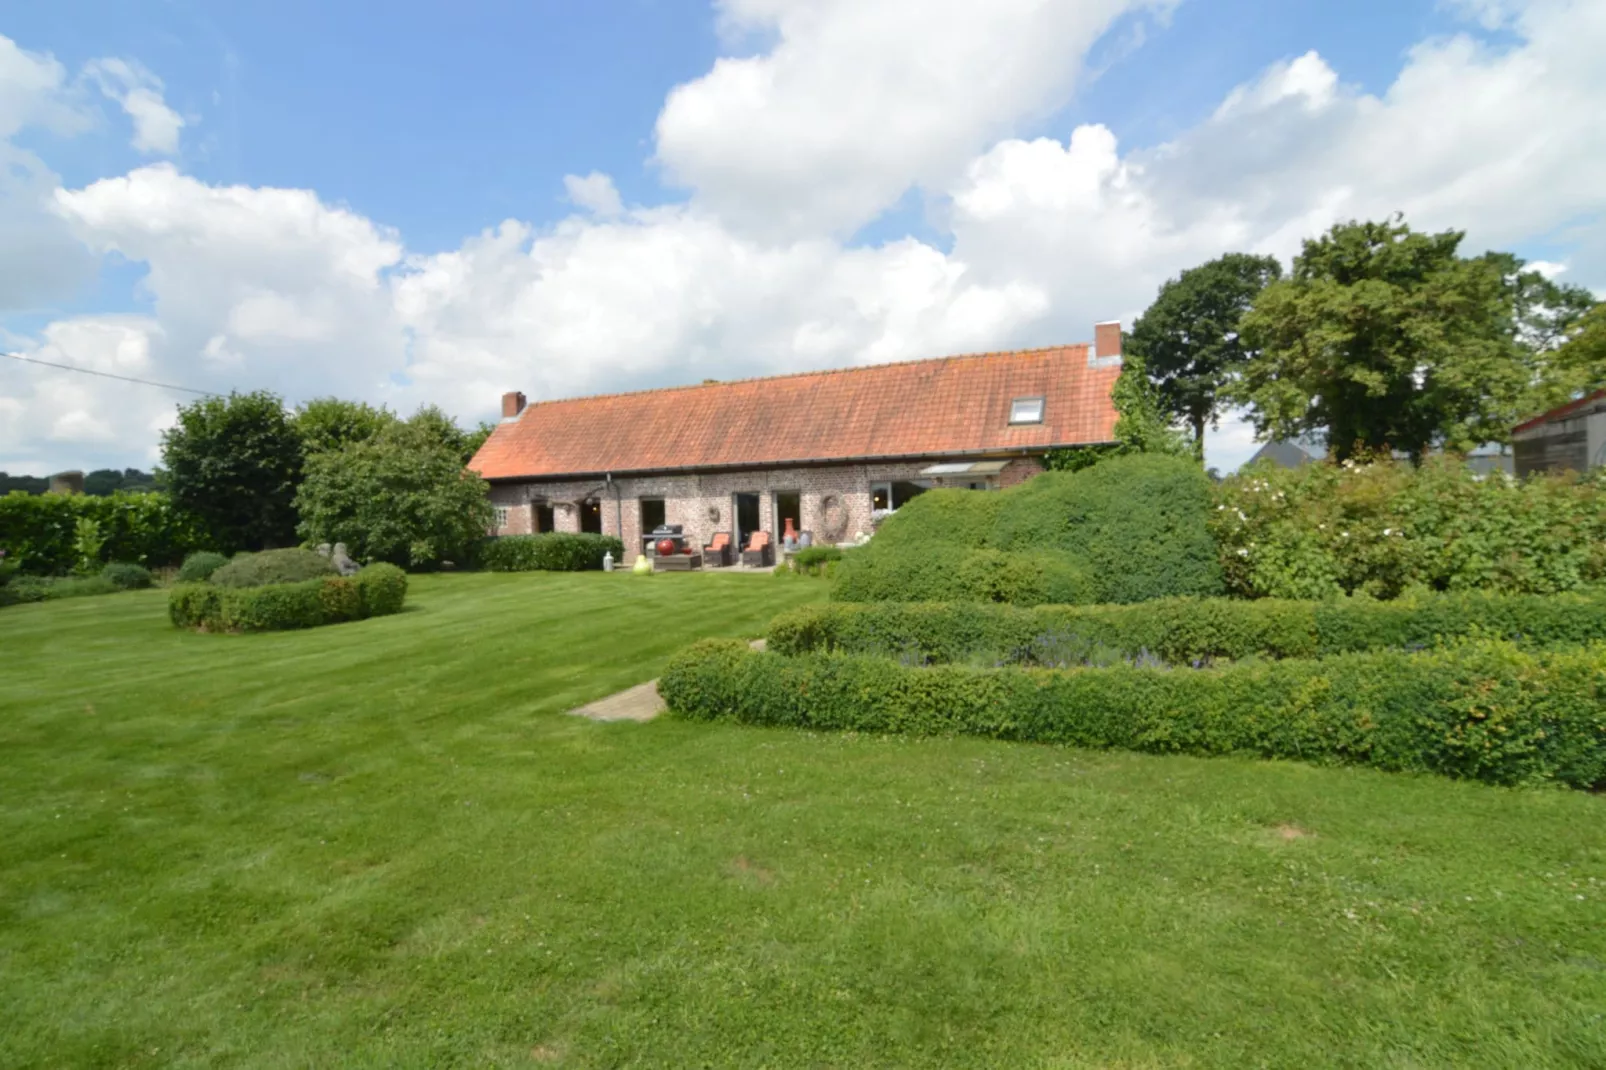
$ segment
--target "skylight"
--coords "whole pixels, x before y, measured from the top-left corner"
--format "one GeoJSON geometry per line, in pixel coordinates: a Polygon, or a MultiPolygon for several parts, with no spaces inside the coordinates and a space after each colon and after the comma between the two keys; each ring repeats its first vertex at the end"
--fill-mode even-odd
{"type": "Polygon", "coordinates": [[[1016,398],[1012,403],[1009,423],[1013,425],[1041,423],[1043,420],[1044,398],[1040,397],[1016,398]]]}

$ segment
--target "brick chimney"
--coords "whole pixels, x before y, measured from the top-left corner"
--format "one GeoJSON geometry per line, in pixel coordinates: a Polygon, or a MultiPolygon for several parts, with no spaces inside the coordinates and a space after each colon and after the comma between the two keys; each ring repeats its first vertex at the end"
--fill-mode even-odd
{"type": "Polygon", "coordinates": [[[1122,354],[1122,329],[1120,321],[1110,321],[1095,324],[1095,334],[1093,350],[1091,354],[1092,361],[1118,363],[1122,354]]]}
{"type": "Polygon", "coordinates": [[[506,392],[502,397],[502,419],[511,419],[520,415],[527,403],[526,396],[521,392],[506,392]]]}

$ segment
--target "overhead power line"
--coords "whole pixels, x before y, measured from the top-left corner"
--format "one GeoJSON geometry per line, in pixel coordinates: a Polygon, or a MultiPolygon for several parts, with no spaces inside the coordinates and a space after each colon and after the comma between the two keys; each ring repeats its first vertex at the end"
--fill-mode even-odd
{"type": "Polygon", "coordinates": [[[223,396],[213,392],[172,384],[163,383],[47,361],[10,352],[0,352],[0,355],[23,362],[105,378],[204,396],[223,396]]]}

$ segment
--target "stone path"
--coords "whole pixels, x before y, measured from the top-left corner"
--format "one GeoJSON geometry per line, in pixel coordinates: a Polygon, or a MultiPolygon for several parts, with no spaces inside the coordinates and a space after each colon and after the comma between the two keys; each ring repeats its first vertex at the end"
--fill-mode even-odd
{"type": "MultiPolygon", "coordinates": [[[[625,721],[645,722],[652,719],[664,711],[666,707],[657,689],[658,680],[654,679],[645,683],[569,711],[569,715],[583,717],[602,722],[625,721]]],[[[751,649],[765,650],[765,639],[758,639],[750,642],[751,649]]]]}

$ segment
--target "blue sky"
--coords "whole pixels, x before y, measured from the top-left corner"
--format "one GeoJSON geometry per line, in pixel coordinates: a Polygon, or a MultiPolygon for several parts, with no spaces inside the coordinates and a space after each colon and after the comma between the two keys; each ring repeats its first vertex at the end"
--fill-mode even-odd
{"type": "MultiPolygon", "coordinates": [[[[335,391],[403,407],[438,400],[467,420],[487,414],[500,388],[550,394],[1084,339],[1095,319],[1135,316],[1163,278],[1232,246],[1291,254],[1299,238],[1339,217],[1406,210],[1414,224],[1467,227],[1470,241],[1556,262],[1570,280],[1601,287],[1603,196],[1543,175],[1602,162],[1600,133],[1556,120],[1545,100],[1594,100],[1603,87],[1572,49],[1600,34],[1599,5],[1563,0],[1384,0],[998,2],[996,17],[953,3],[632,0],[604,3],[95,3],[60,0],[0,7],[0,31],[22,58],[0,71],[0,143],[51,177],[0,188],[0,227],[37,238],[27,264],[0,248],[0,338],[14,351],[210,388],[269,386],[292,400],[335,391]],[[183,122],[154,149],[118,103],[137,88],[183,122]],[[595,173],[596,198],[570,192],[572,182],[595,173]]],[[[0,438],[0,468],[148,462],[172,397],[143,400],[0,368],[0,412],[23,413],[0,438]]],[[[1229,422],[1212,459],[1229,466],[1253,448],[1242,426],[1229,422]]]]}

